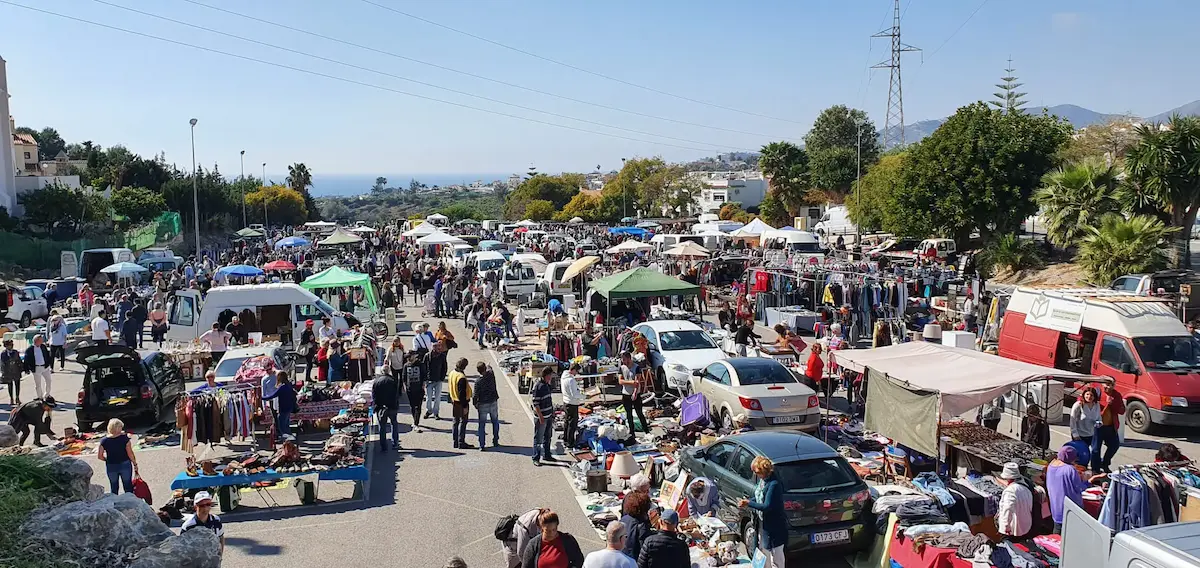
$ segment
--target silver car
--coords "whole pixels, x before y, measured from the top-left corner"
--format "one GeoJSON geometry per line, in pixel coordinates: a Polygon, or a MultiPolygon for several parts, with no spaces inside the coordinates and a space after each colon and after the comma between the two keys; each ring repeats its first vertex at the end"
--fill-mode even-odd
{"type": "Polygon", "coordinates": [[[692,392],[704,394],[710,405],[712,419],[727,427],[732,427],[736,414],[745,414],[755,429],[780,428],[812,431],[818,429],[820,413],[818,398],[814,390],[799,381],[789,369],[775,359],[759,357],[740,357],[716,361],[693,373],[692,392]]]}

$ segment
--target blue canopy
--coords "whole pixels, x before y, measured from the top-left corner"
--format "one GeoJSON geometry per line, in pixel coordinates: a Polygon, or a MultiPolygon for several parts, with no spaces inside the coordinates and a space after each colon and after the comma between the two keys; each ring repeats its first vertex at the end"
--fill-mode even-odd
{"type": "Polygon", "coordinates": [[[309,245],[310,241],[302,237],[290,236],[292,237],[286,237],[281,239],[274,244],[274,248],[297,247],[309,245]]]}
{"type": "Polygon", "coordinates": [[[608,233],[616,235],[629,235],[642,238],[652,233],[651,232],[641,228],[633,227],[614,227],[608,229],[608,233]]]}
{"type": "Polygon", "coordinates": [[[217,272],[219,275],[241,277],[250,277],[263,275],[264,271],[256,267],[247,265],[233,265],[220,268],[217,272]]]}
{"type": "Polygon", "coordinates": [[[626,223],[631,223],[635,221],[636,219],[632,217],[625,217],[621,219],[621,222],[626,223]]]}
{"type": "Polygon", "coordinates": [[[787,231],[794,231],[798,230],[791,226],[786,226],[781,228],[778,230],[787,231]]]}

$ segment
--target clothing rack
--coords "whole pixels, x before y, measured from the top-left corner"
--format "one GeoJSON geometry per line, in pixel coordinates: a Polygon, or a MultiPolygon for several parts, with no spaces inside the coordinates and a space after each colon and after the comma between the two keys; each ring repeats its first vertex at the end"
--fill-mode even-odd
{"type": "Polygon", "coordinates": [[[214,389],[208,389],[203,391],[193,392],[188,392],[187,397],[195,397],[208,396],[218,392],[223,392],[232,394],[247,391],[257,388],[259,386],[251,383],[240,383],[233,387],[221,386],[214,389]]]}
{"type": "Polygon", "coordinates": [[[1117,467],[1117,471],[1147,467],[1165,467],[1169,468],[1190,466],[1195,464],[1195,460],[1183,460],[1185,461],[1163,462],[1155,462],[1135,464],[1130,464],[1122,465],[1117,467]]]}

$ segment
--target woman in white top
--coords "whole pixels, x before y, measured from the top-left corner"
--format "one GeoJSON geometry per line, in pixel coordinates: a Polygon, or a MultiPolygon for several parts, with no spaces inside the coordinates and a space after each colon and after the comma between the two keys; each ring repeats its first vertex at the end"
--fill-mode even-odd
{"type": "Polygon", "coordinates": [[[581,368],[580,363],[571,363],[569,370],[561,375],[561,389],[566,417],[563,438],[563,445],[568,451],[575,449],[577,440],[579,416],[578,408],[586,402],[577,378],[581,368]]]}
{"type": "Polygon", "coordinates": [[[1097,398],[1096,390],[1087,387],[1083,392],[1081,398],[1072,406],[1070,414],[1070,432],[1073,440],[1082,440],[1091,446],[1096,424],[1101,418],[1101,410],[1097,398]]]}

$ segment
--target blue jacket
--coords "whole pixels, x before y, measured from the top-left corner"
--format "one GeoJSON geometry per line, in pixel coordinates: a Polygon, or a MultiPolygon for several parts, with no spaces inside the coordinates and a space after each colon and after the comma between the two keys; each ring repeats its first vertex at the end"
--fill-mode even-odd
{"type": "Polygon", "coordinates": [[[278,398],[278,407],[280,413],[290,413],[295,411],[297,407],[297,396],[292,383],[286,380],[272,395],[262,397],[266,400],[278,398]]]}
{"type": "Polygon", "coordinates": [[[787,544],[789,528],[784,506],[783,491],[780,483],[774,479],[767,479],[765,483],[765,502],[756,502],[751,498],[749,506],[759,512],[758,527],[760,537],[764,542],[765,548],[770,549],[787,544]]]}
{"type": "Polygon", "coordinates": [[[329,368],[329,378],[330,382],[345,380],[345,371],[349,356],[345,353],[339,353],[328,356],[329,368]]]}

